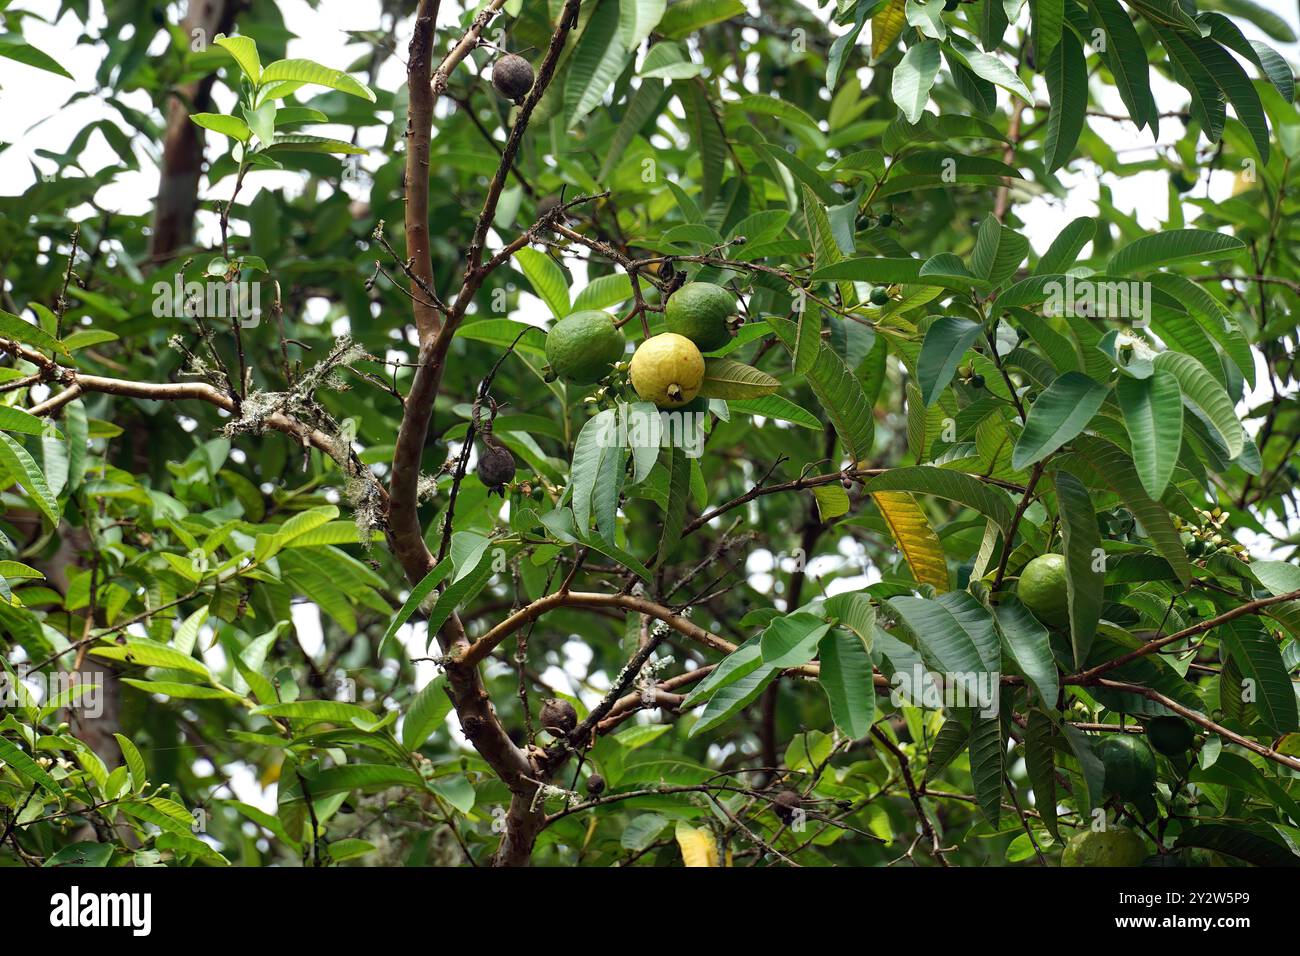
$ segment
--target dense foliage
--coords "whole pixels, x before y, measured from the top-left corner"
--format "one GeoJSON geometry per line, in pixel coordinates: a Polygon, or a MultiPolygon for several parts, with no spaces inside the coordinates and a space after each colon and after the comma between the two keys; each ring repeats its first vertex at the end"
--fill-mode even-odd
{"type": "MultiPolygon", "coordinates": [[[[494,0],[476,9],[388,3],[350,63],[313,63],[272,0],[199,0],[174,24],[159,5],[64,2],[58,14],[100,62],[91,96],[108,109],[61,152],[40,150],[35,184],[0,201],[0,615],[6,695],[0,726],[0,860],[11,865],[371,864],[914,865],[1300,862],[1300,576],[1296,562],[1296,198],[1300,133],[1285,20],[1248,0],[842,0],[829,6],[728,0],[494,0]],[[158,164],[158,199],[146,215],[123,213],[102,199],[120,176],[158,164]],[[1155,230],[1111,202],[1114,185],[1136,175],[1165,189],[1155,230]],[[735,301],[708,291],[677,316],[664,303],[686,281],[726,287],[735,301]],[[546,341],[555,321],[593,309],[615,319],[578,318],[577,346],[546,341]],[[1096,216],[1060,215],[1070,189],[1095,191],[1096,216]],[[82,159],[96,132],[121,160],[92,172],[82,159]],[[1115,131],[1136,127],[1155,140],[1135,154],[1114,148],[1115,131]]],[[[38,78],[65,68],[21,37],[34,14],[8,5],[0,51],[38,78]]]]}

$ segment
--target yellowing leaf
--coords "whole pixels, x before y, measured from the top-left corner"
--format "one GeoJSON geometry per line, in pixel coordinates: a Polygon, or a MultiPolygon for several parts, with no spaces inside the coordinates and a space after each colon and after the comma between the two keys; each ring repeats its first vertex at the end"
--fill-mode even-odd
{"type": "Polygon", "coordinates": [[[892,0],[886,8],[872,17],[871,26],[871,58],[874,62],[895,43],[901,34],[906,22],[906,0],[892,0]]]}
{"type": "Polygon", "coordinates": [[[678,825],[675,832],[675,836],[682,853],[683,862],[686,867],[719,867],[719,856],[716,840],[711,832],[705,829],[699,829],[678,825]]]}
{"type": "Polygon", "coordinates": [[[881,491],[872,495],[897,545],[902,551],[918,583],[931,583],[940,593],[950,589],[949,574],[941,543],[922,510],[910,493],[881,491]]]}

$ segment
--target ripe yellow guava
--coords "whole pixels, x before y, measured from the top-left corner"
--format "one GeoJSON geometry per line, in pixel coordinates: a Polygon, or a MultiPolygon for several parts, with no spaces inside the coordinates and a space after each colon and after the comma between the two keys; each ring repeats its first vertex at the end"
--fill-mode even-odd
{"type": "Polygon", "coordinates": [[[640,398],[662,408],[679,408],[689,403],[698,393],[704,378],[705,366],[700,350],[690,339],[672,332],[650,337],[638,347],[630,363],[630,375],[633,387],[640,398]]]}

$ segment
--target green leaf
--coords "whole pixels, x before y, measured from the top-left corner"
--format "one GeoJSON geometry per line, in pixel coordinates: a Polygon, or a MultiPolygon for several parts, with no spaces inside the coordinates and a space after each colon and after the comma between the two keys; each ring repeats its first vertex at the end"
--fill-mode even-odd
{"type": "Polygon", "coordinates": [[[888,604],[897,614],[901,625],[913,638],[926,657],[936,669],[950,676],[984,674],[994,675],[1000,672],[1000,646],[993,619],[988,610],[966,591],[951,591],[932,599],[907,596],[890,598],[888,604]]]}
{"type": "Polygon", "coordinates": [[[51,335],[39,327],[11,313],[0,309],[0,338],[9,339],[32,346],[42,352],[69,355],[67,348],[51,335]]]}
{"type": "MultiPolygon", "coordinates": [[[[610,174],[626,153],[636,136],[657,113],[664,92],[660,83],[643,82],[633,95],[624,112],[618,128],[608,146],[597,179],[602,182],[607,180],[610,174]]],[[[647,64],[656,49],[673,45],[660,42],[647,56],[647,64]]]]}
{"type": "Polygon", "coordinates": [[[678,0],[670,5],[658,25],[658,32],[672,39],[680,39],[706,26],[744,14],[745,8],[741,0],[678,0]]]}
{"type": "Polygon", "coordinates": [[[624,48],[629,51],[635,51],[642,41],[648,38],[662,19],[668,6],[667,0],[619,0],[619,36],[624,48]]]}
{"type": "Polygon", "coordinates": [[[1058,42],[1064,38],[1065,0],[1031,0],[1030,8],[1036,61],[1041,64],[1049,61],[1056,49],[1058,42]]]}
{"type": "Polygon", "coordinates": [[[15,407],[0,405],[0,431],[16,432],[31,435],[40,435],[44,433],[46,423],[41,419],[15,407]]]}
{"type": "Polygon", "coordinates": [[[1178,381],[1170,371],[1161,368],[1148,378],[1120,377],[1116,392],[1130,439],[1135,464],[1144,488],[1153,499],[1159,499],[1172,477],[1182,442],[1182,396],[1178,381]]]}
{"type": "Polygon", "coordinates": [[[579,534],[585,536],[594,512],[599,527],[612,531],[613,512],[616,508],[622,472],[621,464],[625,459],[626,450],[617,440],[617,412],[613,409],[605,409],[587,421],[576,441],[570,471],[570,483],[573,513],[579,534]]]}
{"type": "Polygon", "coordinates": [[[1090,813],[1093,808],[1102,806],[1105,798],[1105,767],[1101,759],[1097,756],[1092,739],[1066,721],[1059,726],[1079,765],[1085,786],[1082,796],[1086,799],[1086,806],[1080,806],[1081,810],[1090,813]]]}
{"type": "MultiPolygon", "coordinates": [[[[1043,149],[1044,162],[1049,172],[1064,166],[1072,156],[1085,123],[1087,103],[1087,67],[1083,51],[1073,31],[1064,31],[1047,61],[1044,75],[1051,103],[1043,149]]],[[[1059,4],[1062,0],[1051,0],[1059,4]]]]}
{"type": "Polygon", "coordinates": [[[1262,162],[1267,164],[1270,154],[1269,128],[1263,106],[1253,83],[1235,58],[1214,40],[1189,33],[1180,36],[1231,104],[1239,120],[1246,126],[1262,162]]]}
{"type": "Polygon", "coordinates": [[[473,807],[477,796],[473,786],[464,774],[456,774],[449,777],[436,778],[428,782],[429,787],[441,797],[446,800],[456,809],[463,814],[468,814],[473,807]]]}
{"type": "Polygon", "coordinates": [[[682,703],[682,709],[689,709],[710,698],[717,690],[734,683],[751,674],[763,665],[761,646],[762,636],[758,635],[747,641],[722,660],[705,679],[690,692],[682,703]]]}
{"type": "Polygon", "coordinates": [[[367,86],[341,71],[330,69],[312,61],[304,59],[282,59],[266,66],[262,72],[259,88],[263,90],[273,82],[284,81],[324,86],[347,94],[365,99],[373,103],[376,99],[375,95],[367,86]]]}
{"type": "MultiPolygon", "coordinates": [[[[692,145],[701,161],[702,198],[706,205],[711,205],[720,192],[729,153],[728,145],[710,97],[712,92],[700,77],[685,81],[675,81],[673,85],[677,91],[685,114],[692,145]]],[[[680,5],[675,3],[666,16],[666,21],[680,5]]]]}
{"type": "Polygon", "coordinates": [[[705,362],[705,375],[697,396],[705,398],[732,400],[757,399],[775,392],[780,386],[779,380],[761,370],[728,358],[707,358],[705,362]]]}
{"type": "MultiPolygon", "coordinates": [[[[419,774],[411,768],[378,764],[347,764],[323,769],[306,782],[313,801],[332,794],[360,790],[364,792],[375,792],[394,787],[417,789],[422,788],[423,782],[419,774]]],[[[297,778],[280,783],[284,790],[283,800],[303,800],[303,791],[297,778]]]]}
{"type": "Polygon", "coordinates": [[[138,791],[144,787],[148,780],[148,776],[145,763],[139,750],[130,739],[119,733],[112,734],[117,741],[127,767],[130,773],[134,790],[138,791]]]}
{"type": "Polygon", "coordinates": [[[720,688],[711,698],[697,721],[688,733],[688,738],[693,738],[718,726],[753,702],[779,673],[775,668],[763,666],[756,669],[732,683],[720,688]]]}
{"type": "Polygon", "coordinates": [[[960,59],[977,75],[987,81],[1005,89],[1029,103],[1033,103],[1033,95],[1014,70],[993,53],[983,52],[959,37],[954,36],[950,47],[960,59]]]}
{"type": "Polygon", "coordinates": [[[30,780],[55,797],[61,797],[62,792],[58,783],[31,757],[6,738],[0,736],[0,761],[14,771],[30,780]]]}
{"type": "Polygon", "coordinates": [[[1221,626],[1217,632],[1244,679],[1253,682],[1253,701],[1247,701],[1247,710],[1254,713],[1273,736],[1297,731],[1297,698],[1287,668],[1283,662],[1278,642],[1271,632],[1250,619],[1237,619],[1221,626]]]}
{"type": "Polygon", "coordinates": [[[1045,706],[1055,707],[1059,691],[1057,668],[1052,653],[1047,630],[1016,598],[1008,595],[994,608],[995,620],[1002,642],[1019,670],[1028,680],[1045,706]]]}
{"type": "Polygon", "coordinates": [[[995,288],[999,286],[1014,274],[1029,252],[1029,242],[1025,237],[1000,223],[991,213],[982,222],[971,258],[971,268],[975,274],[984,278],[995,288]]]}
{"type": "Polygon", "coordinates": [[[851,739],[859,739],[868,735],[875,717],[875,694],[872,662],[858,636],[835,629],[825,634],[818,646],[820,665],[819,681],[828,698],[832,717],[836,727],[851,739]]]}
{"type": "Polygon", "coordinates": [[[1227,234],[1197,229],[1182,229],[1165,231],[1137,239],[1115,252],[1108,261],[1107,272],[1116,275],[1125,275],[1176,262],[1191,261],[1207,261],[1218,258],[1223,258],[1244,248],[1244,241],[1227,234]]]}
{"type": "Polygon", "coordinates": [[[226,50],[236,62],[242,72],[256,88],[262,78],[262,69],[256,43],[252,38],[240,35],[232,36],[218,35],[213,42],[218,46],[226,50]]]}
{"type": "Polygon", "coordinates": [[[816,655],[819,642],[832,626],[815,615],[804,613],[795,613],[773,619],[764,631],[760,643],[763,665],[778,669],[801,666],[809,661],[816,655]]]}
{"type": "Polygon", "coordinates": [[[33,458],[22,445],[5,433],[0,431],[0,466],[12,479],[18,481],[42,513],[50,520],[51,524],[57,526],[60,520],[60,506],[50,490],[43,474],[33,458]]]}
{"type": "Polygon", "coordinates": [[[691,463],[681,448],[673,447],[668,450],[669,487],[668,500],[663,519],[655,563],[656,568],[664,563],[680,541],[690,490],[691,463]]]}
{"type": "Polygon", "coordinates": [[[1057,826],[1057,805],[1055,768],[1054,725],[1051,719],[1039,709],[1035,708],[1029,712],[1025,740],[1025,759],[1027,772],[1034,795],[1034,804],[1048,830],[1058,842],[1062,841],[1057,826]]]}
{"type": "Polygon", "coordinates": [[[224,689],[203,685],[172,681],[152,681],[133,678],[120,678],[123,683],[150,694],[157,694],[180,699],[221,699],[225,700],[238,699],[238,696],[224,689]]]}
{"type": "Polygon", "coordinates": [[[0,34],[0,57],[4,57],[26,65],[70,79],[75,79],[64,67],[46,53],[24,41],[17,33],[0,34]]]}
{"type": "Polygon", "coordinates": [[[229,137],[243,143],[248,143],[251,137],[250,127],[242,120],[237,117],[215,113],[196,113],[190,115],[191,121],[197,125],[229,137]]]}
{"type": "Polygon", "coordinates": [[[929,407],[936,402],[953,377],[962,357],[980,335],[983,326],[967,319],[955,316],[941,316],[929,326],[922,344],[917,364],[917,374],[924,404],[929,407]]]}
{"type": "Polygon", "coordinates": [[[757,399],[735,400],[727,402],[731,410],[751,415],[785,421],[813,430],[821,431],[824,425],[812,412],[778,395],[768,395],[757,399]]]}
{"type": "Polygon", "coordinates": [[[568,282],[562,270],[551,257],[530,247],[524,247],[515,252],[515,260],[536,293],[546,304],[557,319],[567,316],[571,312],[568,282]]]}
{"type": "Polygon", "coordinates": [[[380,642],[378,656],[382,659],[389,642],[395,638],[398,631],[419,608],[431,592],[451,570],[453,564],[448,560],[443,560],[434,566],[411,591],[408,597],[388,625],[380,642]]]}
{"type": "Polygon", "coordinates": [[[439,675],[418,692],[407,709],[403,722],[401,733],[402,744],[409,750],[415,750],[422,746],[432,733],[441,727],[452,706],[447,691],[446,677],[439,675]]]}
{"type": "MultiPolygon", "coordinates": [[[[807,377],[808,382],[833,425],[848,454],[856,461],[869,460],[874,440],[874,420],[871,401],[867,397],[860,382],[838,354],[832,348],[823,344],[807,377]]],[[[794,352],[797,340],[797,328],[793,322],[776,316],[765,316],[789,351],[794,352]]]]}
{"type": "Polygon", "coordinates": [[[1139,129],[1158,126],[1158,111],[1150,90],[1149,63],[1145,47],[1128,15],[1116,0],[1089,0],[1093,21],[1103,29],[1106,41],[1099,53],[1114,77],[1116,87],[1131,117],[1139,129]]]}
{"type": "Polygon", "coordinates": [[[812,490],[817,505],[819,521],[827,523],[849,512],[850,508],[850,501],[847,491],[838,483],[815,486],[812,490]]]}
{"type": "Polygon", "coordinates": [[[1090,217],[1078,217],[1072,221],[1059,232],[1046,252],[1039,261],[1034,271],[1036,276],[1054,277],[1059,281],[1063,280],[1062,273],[1074,265],[1079,254],[1085,245],[1093,239],[1096,229],[1096,220],[1090,217]]]}
{"type": "Polygon", "coordinates": [[[1267,837],[1257,830],[1211,823],[1193,825],[1180,833],[1175,844],[1177,848],[1190,847],[1208,849],[1260,867],[1300,867],[1300,858],[1270,830],[1267,837]]]}
{"type": "MultiPolygon", "coordinates": [[[[588,20],[569,61],[565,75],[564,102],[567,129],[572,130],[594,108],[599,105],[606,91],[618,76],[629,57],[627,48],[620,36],[620,7],[624,4],[614,3],[598,4],[588,20]]],[[[629,10],[634,9],[633,0],[625,0],[629,10]]]]}
{"type": "Polygon", "coordinates": [[[1077,454],[1068,455],[1057,463],[1077,475],[1092,474],[1094,487],[1106,486],[1119,495],[1184,585],[1191,579],[1192,571],[1185,549],[1166,509],[1146,494],[1132,462],[1119,447],[1105,440],[1089,436],[1080,436],[1076,441],[1077,454]]]}
{"type": "Polygon", "coordinates": [[[607,309],[634,298],[630,280],[624,272],[610,275],[593,278],[578,294],[572,303],[572,312],[607,309]]]}
{"type": "Polygon", "coordinates": [[[912,466],[892,469],[867,481],[863,490],[872,493],[883,490],[894,490],[935,495],[962,504],[991,519],[1007,533],[1011,529],[1012,511],[1005,494],[970,475],[949,469],[930,466],[912,466]]]}
{"type": "Polygon", "coordinates": [[[1072,648],[1076,666],[1084,666],[1095,635],[1103,600],[1105,580],[1105,564],[1097,568],[1098,555],[1103,556],[1094,506],[1085,486],[1078,478],[1064,470],[1057,470],[1055,483],[1060,515],[1063,547],[1066,564],[1066,579],[1072,648]]]}
{"type": "Polygon", "coordinates": [[[1005,740],[999,716],[984,717],[977,714],[972,716],[972,726],[969,743],[971,774],[977,804],[982,814],[991,826],[997,827],[1000,817],[1004,768],[1005,740]]]}
{"type": "Polygon", "coordinates": [[[815,270],[811,278],[816,281],[841,280],[868,282],[875,285],[888,284],[913,284],[918,282],[923,261],[915,258],[893,258],[870,256],[849,259],[815,270]]]}
{"type": "Polygon", "coordinates": [[[129,638],[123,645],[101,646],[92,647],[89,653],[102,658],[121,661],[144,667],[157,667],[188,672],[205,679],[210,679],[210,674],[206,665],[188,654],[183,653],[168,645],[161,644],[144,638],[129,638]]]}
{"type": "Polygon", "coordinates": [[[867,594],[860,592],[846,592],[827,599],[823,605],[823,609],[828,618],[853,632],[858,638],[866,651],[870,652],[874,644],[876,612],[867,594]]]}
{"type": "Polygon", "coordinates": [[[1183,402],[1200,415],[1207,425],[1213,429],[1219,441],[1227,450],[1229,459],[1236,459],[1244,449],[1245,434],[1232,402],[1224,388],[1195,358],[1179,352],[1165,351],[1157,355],[1154,362],[1157,372],[1168,370],[1177,381],[1182,393],[1183,402]]]}
{"type": "Polygon", "coordinates": [[[275,133],[273,142],[260,152],[265,153],[273,151],[355,155],[364,155],[368,152],[367,148],[339,140],[299,133],[275,133]]]}
{"type": "Polygon", "coordinates": [[[947,718],[936,735],[929,751],[924,779],[927,783],[936,778],[961,752],[967,748],[970,736],[969,716],[959,711],[947,718]]]}
{"type": "Polygon", "coordinates": [[[923,113],[940,66],[941,50],[937,42],[927,39],[911,47],[895,69],[892,81],[892,98],[909,122],[915,124],[923,113]]]}
{"type": "Polygon", "coordinates": [[[1108,392],[1107,388],[1078,372],[1067,372],[1052,382],[1031,407],[1023,430],[1013,450],[1012,467],[1019,471],[1043,459],[1079,434],[1101,407],[1108,392]]]}
{"type": "Polygon", "coordinates": [[[263,705],[253,709],[252,713],[257,716],[276,717],[313,722],[325,722],[349,726],[355,719],[368,724],[376,720],[376,715],[370,711],[357,705],[340,701],[324,700],[300,700],[263,705]]]}

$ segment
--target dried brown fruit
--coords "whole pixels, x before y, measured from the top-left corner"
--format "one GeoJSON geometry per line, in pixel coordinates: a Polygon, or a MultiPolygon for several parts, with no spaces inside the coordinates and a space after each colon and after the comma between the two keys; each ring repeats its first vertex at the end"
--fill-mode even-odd
{"type": "Polygon", "coordinates": [[[540,723],[543,729],[556,736],[566,736],[574,730],[577,724],[577,716],[576,711],[572,704],[562,699],[548,698],[543,703],[540,714],[540,723]]]}
{"type": "Polygon", "coordinates": [[[800,810],[802,803],[802,798],[796,790],[786,789],[777,793],[773,800],[773,809],[776,815],[783,823],[788,824],[795,818],[796,812],[800,810]]]}
{"type": "Polygon", "coordinates": [[[515,478],[516,464],[512,454],[505,447],[494,444],[485,447],[479,458],[476,473],[480,481],[492,491],[501,493],[504,498],[504,486],[515,478]]]}
{"type": "Polygon", "coordinates": [[[495,88],[503,95],[517,104],[521,104],[534,84],[534,74],[530,63],[524,58],[516,54],[507,54],[497,59],[493,66],[492,81],[495,88]]]}

